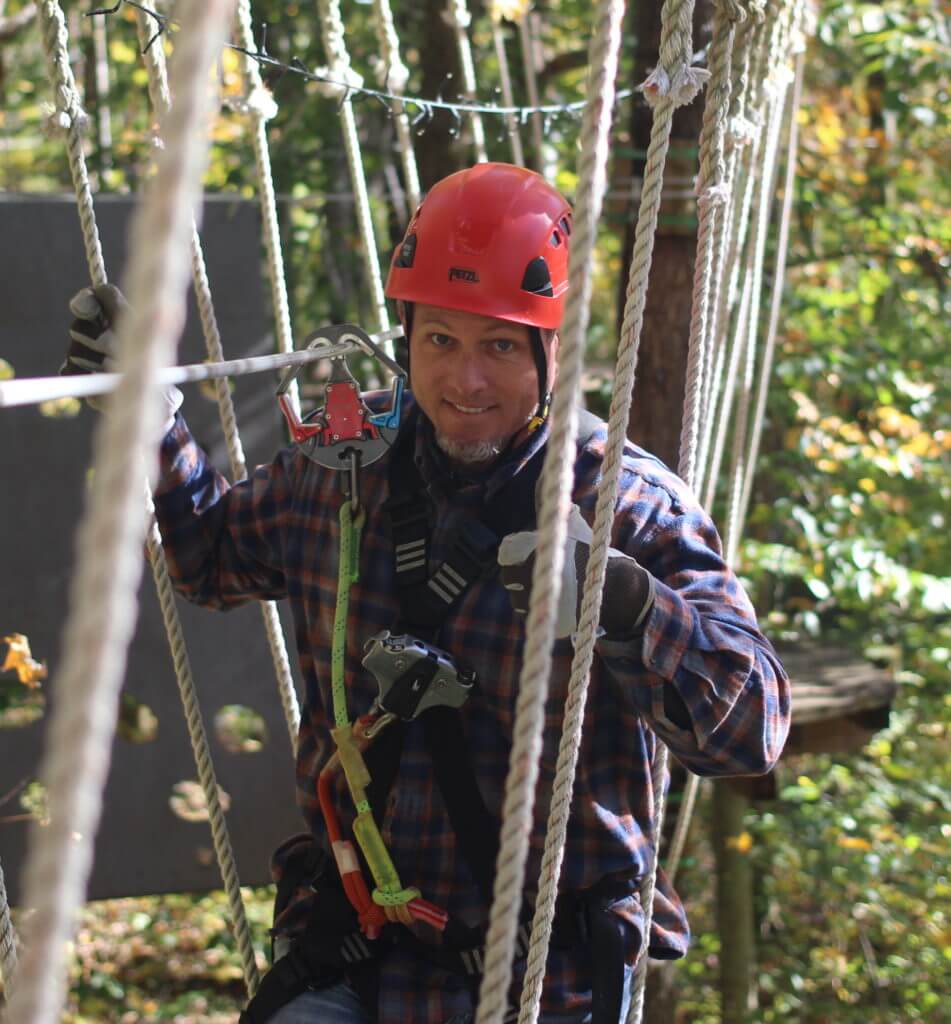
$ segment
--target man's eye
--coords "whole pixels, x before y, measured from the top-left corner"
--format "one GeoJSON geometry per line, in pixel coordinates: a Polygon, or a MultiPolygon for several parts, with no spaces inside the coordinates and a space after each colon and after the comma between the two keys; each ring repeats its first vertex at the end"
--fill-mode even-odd
{"type": "Polygon", "coordinates": [[[450,338],[446,333],[435,332],[430,335],[431,340],[434,345],[441,347],[446,346],[450,342],[450,338]]]}
{"type": "Polygon", "coordinates": [[[493,343],[494,348],[501,353],[511,353],[515,348],[515,344],[512,340],[503,338],[501,339],[496,339],[493,343]]]}

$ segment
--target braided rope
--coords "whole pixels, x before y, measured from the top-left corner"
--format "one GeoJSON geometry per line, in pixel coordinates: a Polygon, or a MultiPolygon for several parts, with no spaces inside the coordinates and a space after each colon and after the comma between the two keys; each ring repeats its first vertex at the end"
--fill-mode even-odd
{"type": "MultiPolygon", "coordinates": [[[[679,3],[666,0],[661,13],[660,63],[645,82],[648,100],[653,99],[654,113],[639,215],[623,316],[622,335],[629,330],[639,337],[643,322],[654,237],[657,225],[662,179],[652,166],[654,161],[662,163],[671,139],[671,126],[676,106],[691,100],[702,80],[701,73],[691,69],[693,2],[679,3]],[[668,92],[678,79],[684,80],[674,100],[668,92]],[[642,225],[648,193],[650,197],[647,221],[642,225]]],[[[651,790],[654,800],[654,834],[656,838],[651,864],[641,888],[641,904],[644,915],[644,939],[635,971],[629,1021],[640,1022],[644,1012],[644,995],[647,978],[647,952],[654,912],[654,892],[657,874],[657,843],[663,823],[664,800],[666,795],[667,749],[658,739],[651,775],[651,790]]]]}
{"type": "Polygon", "coordinates": [[[559,368],[551,416],[551,432],[540,482],[539,532],[511,752],[503,802],[503,816],[493,901],[486,941],[486,958],[476,1017],[477,1024],[499,1024],[506,1008],[531,829],[551,662],[555,612],[560,591],[573,476],[579,398],[592,284],[592,256],[607,180],[606,171],[624,0],[599,0],[589,55],[588,101],[583,115],[576,209],[568,274],[573,283],[562,329],[559,368]]]}
{"type": "Polygon", "coordinates": [[[77,201],[81,229],[93,286],[104,285],[107,281],[103,256],[94,212],[91,188],[84,156],[83,136],[88,117],[82,109],[69,60],[67,26],[58,0],[44,0],[36,5],[51,83],[53,87],[56,110],[54,117],[55,126],[66,132],[66,149],[77,201]]]}
{"type": "MultiPolygon", "coordinates": [[[[755,357],[756,325],[753,296],[761,291],[761,279],[748,272],[744,286],[726,376],[713,465],[707,478],[707,502],[712,504],[732,408],[741,352],[745,352],[743,375],[745,385],[733,424],[734,444],[730,476],[732,485],[724,527],[726,561],[731,564],[736,560],[739,539],[745,519],[745,507],[742,496],[751,486],[756,459],[772,360],[772,349],[782,290],[774,281],[772,309],[775,315],[773,334],[764,347],[757,405],[753,428],[747,442],[746,426],[749,414],[749,394],[755,357]],[[740,453],[746,440],[745,459],[740,453]]],[[[683,792],[681,805],[666,862],[667,875],[672,885],[676,877],[702,780],[698,776],[689,775],[683,792]]],[[[761,203],[774,193],[772,166],[775,161],[775,152],[769,144],[759,180],[761,203]]],[[[782,279],[788,233],[788,220],[785,233],[781,231],[778,242],[777,265],[778,281],[782,279]]],[[[761,273],[762,251],[752,257],[761,273]]],[[[771,133],[775,115],[767,115],[771,133]]],[[[785,48],[781,41],[774,52],[782,53],[785,48]]],[[[790,12],[792,7],[786,6],[777,15],[790,12]]],[[[787,187],[791,193],[792,181],[787,179],[787,187]]]]}
{"type": "Polygon", "coordinates": [[[88,878],[116,721],[118,696],[135,618],[147,516],[140,489],[142,463],[149,462],[153,470],[164,402],[154,378],[158,367],[171,361],[184,317],[185,259],[191,214],[200,197],[200,180],[207,153],[208,70],[220,47],[232,5],[226,0],[181,3],[182,32],[173,63],[173,81],[178,101],[167,122],[168,147],[161,155],[158,171],[133,221],[128,292],[131,311],[119,325],[119,368],[125,374],[108,412],[97,424],[94,447],[95,481],[77,538],[78,566],[72,582],[62,657],[41,772],[49,794],[50,823],[33,829],[25,873],[25,904],[36,908],[28,923],[25,948],[8,1012],[9,1024],[53,1024],[64,1001],[66,946],[88,878]]]}
{"type": "MultiPolygon", "coordinates": [[[[492,19],[492,32],[494,48],[498,62],[503,101],[506,106],[511,107],[515,105],[511,74],[506,48],[504,35],[499,20],[492,19]]],[[[505,118],[506,131],[512,150],[512,162],[524,167],[525,158],[517,119],[514,114],[507,114],[505,118]]]]}
{"type": "MultiPolygon", "coordinates": [[[[169,642],[189,737],[195,757],[196,769],[206,804],[213,844],[229,906],[231,924],[242,966],[242,970],[248,995],[252,996],[260,983],[251,936],[240,887],[240,882],[221,799],[207,735],[199,703],[189,656],[184,644],[173,641],[183,634],[158,527],[153,518],[148,529],[147,545],[164,621],[173,625],[168,631],[169,642]]],[[[151,513],[151,498],[147,495],[151,513]]]]}
{"type": "MultiPolygon", "coordinates": [[[[477,85],[471,44],[467,31],[472,19],[465,0],[449,0],[443,17],[454,30],[462,75],[462,81],[465,98],[476,99],[477,85]]],[[[488,158],[486,147],[485,131],[481,116],[473,111],[471,119],[473,144],[478,162],[486,162],[488,158]]]]}
{"type": "MultiPolygon", "coordinates": [[[[681,91],[668,89],[665,95],[655,98],[653,122],[642,187],[617,358],[608,429],[591,542],[565,710],[547,828],[519,1021],[534,1020],[542,987],[548,943],[555,906],[587,694],[587,687],[597,633],[614,509],[632,397],[654,240],[661,202],[664,173],[674,109],[694,94],[692,84],[681,91]]],[[[690,36],[667,35],[661,57],[667,82],[683,78],[690,59],[690,36]]],[[[683,27],[676,15],[665,9],[665,22],[683,27]]],[[[682,11],[688,22],[692,13],[682,11]]]]}
{"type": "MultiPolygon", "coordinates": [[[[749,447],[748,462],[754,464],[758,454],[768,395],[768,384],[771,373],[782,300],[784,277],[796,172],[798,145],[798,123],[797,114],[801,101],[804,66],[804,53],[802,49],[795,56],[794,82],[789,115],[785,179],[779,231],[776,244],[777,248],[769,318],[762,359],[754,418],[749,447]]],[[[752,480],[751,474],[745,481],[739,506],[740,521],[745,521],[750,499],[752,480]]]]}
{"type": "Polygon", "coordinates": [[[727,208],[717,211],[714,246],[713,281],[710,290],[708,324],[709,335],[706,345],[705,380],[707,384],[703,412],[700,418],[700,430],[696,480],[697,491],[701,493],[707,470],[706,463],[713,431],[714,414],[723,380],[723,366],[725,355],[725,332],[721,317],[726,305],[721,299],[725,265],[729,264],[730,242],[736,214],[737,176],[740,151],[752,141],[752,135],[740,130],[740,125],[749,126],[744,117],[750,94],[749,70],[756,24],[763,21],[762,0],[749,0],[752,15],[739,24],[731,69],[729,128],[726,139],[727,151],[724,185],[730,196],[727,208]]]}
{"type": "Polygon", "coordinates": [[[735,560],[741,528],[740,505],[746,480],[752,476],[752,466],[748,459],[748,444],[747,433],[753,392],[763,268],[773,192],[773,178],[778,152],[786,78],[781,72],[785,67],[784,57],[780,57],[788,37],[789,18],[781,16],[791,11],[791,6],[774,10],[775,16],[767,93],[766,127],[767,139],[757,194],[753,238],[748,253],[747,275],[751,275],[750,304],[738,403],[734,417],[733,436],[725,526],[725,549],[727,560],[735,560]]]}
{"type": "MultiPolygon", "coordinates": [[[[275,192],[267,136],[267,121],[274,113],[276,108],[273,98],[262,82],[259,64],[249,54],[243,57],[244,74],[248,85],[247,108],[253,119],[252,142],[258,183],[263,232],[273,307],[277,347],[280,352],[294,351],[294,342],[285,275],[275,192]]],[[[256,52],[252,26],[250,0],[237,0],[237,22],[240,45],[250,53],[256,52]]],[[[292,380],[287,393],[294,410],[300,415],[299,392],[297,382],[292,380]]],[[[296,732],[291,744],[296,743],[296,732]]],[[[282,689],[282,701],[286,697],[282,689]]]]}
{"type": "Polygon", "coordinates": [[[13,978],[17,965],[17,938],[15,929],[12,921],[2,868],[0,864],[0,974],[3,980],[5,996],[9,1001],[13,978]]]}
{"type": "MultiPolygon", "coordinates": [[[[380,77],[381,83],[389,93],[401,94],[409,78],[409,72],[399,54],[399,41],[389,0],[373,0],[376,33],[383,60],[380,77]]],[[[421,191],[418,170],[412,140],[411,126],[403,102],[396,101],[392,108],[404,175],[404,186],[411,210],[419,206],[421,191]]]]}
{"type": "Polygon", "coordinates": [[[691,485],[697,474],[700,422],[705,396],[705,370],[710,342],[710,324],[708,320],[715,280],[715,263],[722,262],[722,249],[714,245],[721,234],[716,230],[718,221],[726,221],[727,211],[722,209],[729,199],[724,144],[730,107],[731,67],[737,20],[745,19],[746,13],[735,0],[720,0],[715,5],[712,40],[709,55],[711,78],[705,106],[699,144],[700,166],[697,184],[699,218],[686,382],[678,474],[691,485]]]}
{"type": "Polygon", "coordinates": [[[725,300],[718,303],[718,321],[716,327],[718,357],[721,367],[716,379],[722,382],[722,389],[714,397],[720,400],[714,403],[715,412],[708,413],[708,432],[714,446],[706,451],[701,465],[704,502],[710,508],[714,498],[727,435],[729,428],[739,355],[727,342],[728,335],[735,347],[737,335],[735,326],[731,336],[729,330],[731,317],[740,293],[740,281],[748,235],[748,224],[757,182],[761,151],[764,144],[762,102],[764,95],[761,85],[768,54],[769,37],[763,17],[754,24],[747,88],[742,91],[749,94],[745,108],[755,120],[738,119],[753,127],[748,144],[739,156],[734,191],[742,191],[741,202],[733,204],[728,246],[730,270],[725,300]],[[724,360],[729,360],[725,371],[721,368],[724,360]]]}
{"type": "MultiPolygon", "coordinates": [[[[275,602],[260,602],[262,616],[274,667],[292,751],[295,751],[300,723],[300,710],[292,676],[282,628],[275,602]]],[[[193,286],[209,360],[219,363],[225,359],[199,233],[193,219],[190,243],[193,286]]],[[[164,52],[161,46],[147,46],[152,34],[151,16],[140,10],[136,14],[138,34],[148,73],[149,91],[153,108],[163,120],[171,107],[164,52]]],[[[233,477],[236,481],[247,478],[247,469],[229,384],[226,379],[217,379],[214,386],[217,404],[233,477]]]]}
{"type": "MultiPolygon", "coordinates": [[[[355,116],[348,89],[329,85],[324,91],[341,96],[340,112],[348,163],[355,199],[358,221],[363,243],[362,249],[365,269],[370,287],[378,330],[386,330],[390,323],[385,298],[367,186],[355,116]]],[[[318,9],[324,46],[330,63],[331,77],[338,81],[358,83],[359,77],[351,67],[345,41],[344,26],[341,17],[339,0],[318,0],[318,9]]],[[[388,355],[392,355],[392,344],[388,342],[384,347],[388,355]]]]}

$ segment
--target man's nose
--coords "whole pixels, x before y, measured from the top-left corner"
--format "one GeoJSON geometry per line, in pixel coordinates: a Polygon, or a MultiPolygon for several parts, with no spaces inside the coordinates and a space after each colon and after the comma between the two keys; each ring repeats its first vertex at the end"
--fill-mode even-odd
{"type": "Polygon", "coordinates": [[[454,362],[452,378],[452,383],[463,394],[472,395],[484,390],[490,384],[484,360],[479,353],[460,352],[454,362]]]}

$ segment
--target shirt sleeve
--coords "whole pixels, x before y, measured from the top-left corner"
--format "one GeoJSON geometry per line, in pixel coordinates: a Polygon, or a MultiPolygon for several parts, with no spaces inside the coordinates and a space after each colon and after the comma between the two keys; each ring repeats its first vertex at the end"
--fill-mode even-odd
{"type": "Polygon", "coordinates": [[[153,500],[173,584],[186,598],[200,605],[226,610],[253,599],[266,600],[286,597],[282,521],[287,516],[292,492],[291,453],[283,452],[269,465],[258,467],[248,479],[232,485],[215,469],[192,435],[179,413],[160,448],[160,476],[153,500]]]}
{"type": "Polygon", "coordinates": [[[740,582],[723,560],[720,540],[712,521],[673,474],[655,469],[649,476],[626,472],[616,522],[614,545],[638,560],[655,578],[655,601],[640,635],[627,641],[601,637],[596,648],[604,664],[658,735],[688,769],[699,775],[750,775],[768,772],[780,756],[790,726],[790,683],[772,647],[760,631],[752,605],[740,582]]]}

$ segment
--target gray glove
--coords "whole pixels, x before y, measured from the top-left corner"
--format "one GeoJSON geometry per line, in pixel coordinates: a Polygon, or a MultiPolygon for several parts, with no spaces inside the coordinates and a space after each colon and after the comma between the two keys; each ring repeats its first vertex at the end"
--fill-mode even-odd
{"type": "MultiPolygon", "coordinates": [[[[599,624],[608,637],[614,639],[632,638],[641,632],[654,601],[654,578],[634,559],[613,548],[609,550],[599,624]]],[[[580,610],[582,591],[590,550],[591,531],[577,507],[573,505],[569,519],[561,594],[555,633],[559,638],[575,633],[580,610]]],[[[509,594],[513,608],[520,614],[527,614],[538,534],[532,531],[510,535],[502,540],[499,551],[500,577],[509,594]]]]}
{"type": "MultiPolygon", "coordinates": [[[[93,288],[85,286],[70,299],[69,308],[75,318],[70,327],[70,340],[65,359],[59,371],[62,376],[100,372],[111,372],[115,371],[118,339],[115,328],[119,318],[127,314],[128,305],[121,291],[115,285],[107,284],[93,288]]],[[[177,387],[171,386],[166,391],[167,416],[164,432],[171,427],[175,414],[182,404],[183,395],[177,387]]],[[[103,398],[89,398],[89,403],[93,408],[102,409],[104,404],[103,398]]]]}

